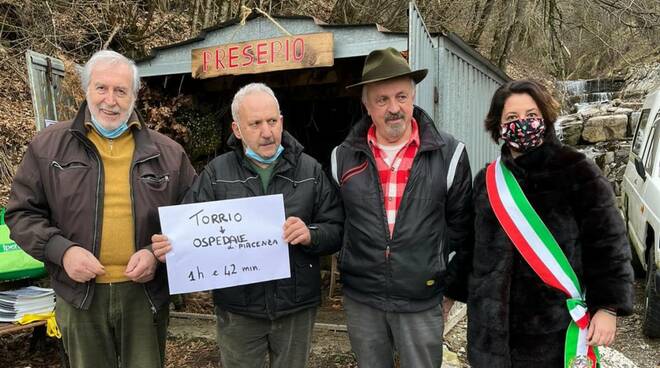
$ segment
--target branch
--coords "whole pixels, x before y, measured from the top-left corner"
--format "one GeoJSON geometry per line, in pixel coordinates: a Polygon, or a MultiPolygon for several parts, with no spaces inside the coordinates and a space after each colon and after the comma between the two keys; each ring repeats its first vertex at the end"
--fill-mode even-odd
{"type": "Polygon", "coordinates": [[[107,49],[110,44],[117,33],[121,27],[121,25],[120,24],[116,24],[108,38],[103,45],[102,49],[107,49]]]}

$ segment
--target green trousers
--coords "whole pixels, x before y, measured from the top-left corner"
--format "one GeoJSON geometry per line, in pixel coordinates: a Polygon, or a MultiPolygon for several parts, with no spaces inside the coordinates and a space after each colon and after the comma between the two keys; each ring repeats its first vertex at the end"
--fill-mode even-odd
{"type": "Polygon", "coordinates": [[[81,310],[58,298],[56,304],[56,319],[62,334],[62,340],[71,368],[163,368],[169,311],[166,305],[154,315],[143,285],[131,282],[110,284],[96,284],[92,304],[88,310],[81,310]]]}

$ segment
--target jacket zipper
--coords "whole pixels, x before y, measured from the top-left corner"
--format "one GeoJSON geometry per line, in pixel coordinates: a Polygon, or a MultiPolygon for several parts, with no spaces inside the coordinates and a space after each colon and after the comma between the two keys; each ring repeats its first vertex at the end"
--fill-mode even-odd
{"type": "MultiPolygon", "coordinates": [[[[98,154],[94,147],[86,141],[87,137],[82,137],[74,131],[70,130],[74,136],[78,138],[90,151],[93,155],[96,161],[98,168],[97,185],[96,192],[95,207],[94,230],[92,254],[96,257],[98,257],[97,251],[98,233],[99,206],[101,181],[104,174],[104,170],[98,154]]],[[[81,310],[85,304],[91,289],[92,282],[88,281],[86,284],[86,290],[82,301],[79,306],[81,310]]]]}
{"type": "MultiPolygon", "coordinates": [[[[134,181],[134,170],[137,165],[156,158],[160,156],[160,153],[159,153],[152,156],[133,162],[130,172],[130,183],[131,205],[133,222],[134,230],[134,246],[136,253],[138,250],[138,230],[136,225],[135,214],[135,210],[134,187],[133,183],[134,181]]],[[[148,300],[150,305],[150,308],[155,319],[156,313],[157,315],[157,310],[154,304],[151,296],[146,286],[146,283],[143,283],[143,289],[148,300]]]]}

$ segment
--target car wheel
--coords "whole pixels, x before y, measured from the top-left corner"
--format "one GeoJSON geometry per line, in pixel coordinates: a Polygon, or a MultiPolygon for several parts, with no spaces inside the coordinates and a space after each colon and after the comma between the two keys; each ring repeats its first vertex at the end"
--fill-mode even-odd
{"type": "Polygon", "coordinates": [[[656,278],[655,274],[656,272],[656,268],[654,260],[654,252],[651,248],[649,252],[647,267],[647,280],[645,298],[645,307],[643,327],[643,331],[646,336],[653,338],[660,337],[660,294],[656,288],[655,282],[656,278]]]}

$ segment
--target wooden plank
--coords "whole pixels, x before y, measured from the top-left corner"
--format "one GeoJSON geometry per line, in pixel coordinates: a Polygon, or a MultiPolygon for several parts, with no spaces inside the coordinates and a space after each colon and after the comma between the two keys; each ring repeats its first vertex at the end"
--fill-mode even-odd
{"type": "Polygon", "coordinates": [[[205,314],[195,313],[183,312],[171,311],[170,313],[170,317],[180,318],[193,319],[215,320],[216,318],[215,314],[205,314]]]}
{"type": "MultiPolygon", "coordinates": [[[[170,317],[179,318],[192,319],[215,320],[216,316],[213,314],[205,314],[182,312],[172,311],[170,313],[170,317]]],[[[316,328],[327,330],[336,331],[347,332],[347,326],[342,324],[333,324],[316,322],[314,326],[316,328]]]]}
{"type": "Polygon", "coordinates": [[[191,50],[191,71],[193,78],[202,79],[228,75],[253,74],[275,71],[284,70],[333,66],[334,62],[333,51],[333,35],[330,31],[325,33],[301,34],[269,39],[261,39],[232,44],[227,44],[191,50]]]}
{"type": "MultiPolygon", "coordinates": [[[[447,321],[445,325],[443,336],[445,336],[466,316],[467,308],[465,304],[457,302],[451,310],[447,321]]],[[[193,319],[216,320],[216,316],[212,314],[204,314],[173,311],[169,313],[171,317],[193,319]]],[[[316,322],[314,327],[320,329],[345,332],[347,331],[347,326],[343,324],[333,324],[316,322]]]]}
{"type": "Polygon", "coordinates": [[[315,328],[326,330],[342,332],[347,332],[347,326],[342,324],[341,325],[337,324],[332,324],[315,322],[314,327],[315,328]]]}
{"type": "Polygon", "coordinates": [[[31,329],[35,327],[46,325],[46,320],[41,320],[39,321],[33,322],[25,325],[21,325],[9,323],[0,323],[0,335],[8,334],[18,332],[25,330],[31,329]]]}

